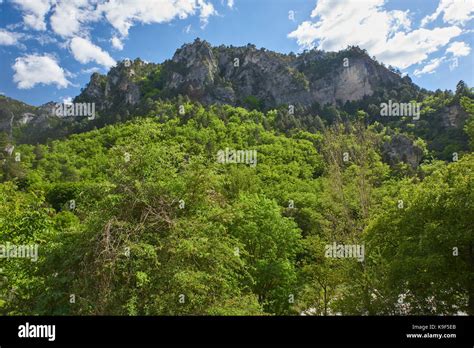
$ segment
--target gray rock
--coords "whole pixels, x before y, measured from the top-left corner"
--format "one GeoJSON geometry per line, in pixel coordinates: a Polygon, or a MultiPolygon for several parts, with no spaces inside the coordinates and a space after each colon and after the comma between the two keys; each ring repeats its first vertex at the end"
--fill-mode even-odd
{"type": "Polygon", "coordinates": [[[400,162],[408,163],[413,169],[417,168],[421,161],[423,157],[423,150],[414,144],[412,140],[406,136],[402,134],[394,134],[389,142],[385,142],[382,146],[382,157],[385,162],[392,166],[400,162]]]}
{"type": "Polygon", "coordinates": [[[455,104],[451,106],[447,106],[443,109],[442,118],[442,122],[444,127],[449,128],[455,128],[459,129],[463,127],[466,121],[469,117],[468,113],[463,110],[459,104],[455,104]]]}

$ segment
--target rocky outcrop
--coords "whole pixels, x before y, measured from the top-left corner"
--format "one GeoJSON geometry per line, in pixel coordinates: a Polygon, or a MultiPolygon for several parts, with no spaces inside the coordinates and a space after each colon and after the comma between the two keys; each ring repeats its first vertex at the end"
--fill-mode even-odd
{"type": "Polygon", "coordinates": [[[459,129],[463,127],[466,121],[469,117],[468,113],[458,104],[453,105],[444,107],[442,111],[441,116],[442,123],[445,128],[455,128],[459,129]]]}
{"type": "Polygon", "coordinates": [[[230,47],[222,46],[213,48],[206,42],[198,39],[191,44],[185,45],[177,51],[169,65],[171,79],[165,83],[165,88],[179,94],[183,94],[207,104],[214,103],[223,103],[238,104],[250,96],[257,97],[267,108],[285,104],[308,106],[316,102],[321,105],[358,100],[371,95],[378,86],[387,84],[398,85],[405,83],[398,75],[381,66],[370,58],[366,53],[356,47],[344,52],[328,54],[320,51],[309,51],[298,56],[280,54],[263,49],[257,49],[253,44],[242,47],[230,47]]]}
{"type": "MultiPolygon", "coordinates": [[[[123,61],[118,66],[111,69],[107,76],[107,80],[105,86],[105,92],[104,94],[106,103],[110,103],[117,100],[122,101],[126,104],[133,105],[138,104],[140,94],[138,85],[134,82],[135,70],[130,65],[126,64],[129,61],[123,61]]],[[[137,64],[142,64],[141,61],[137,61],[137,64]]]]}
{"type": "Polygon", "coordinates": [[[409,165],[413,168],[416,168],[420,164],[423,157],[423,150],[416,145],[410,138],[402,134],[396,134],[391,137],[390,141],[386,142],[382,146],[382,157],[385,162],[392,166],[398,163],[403,162],[409,165]]]}
{"type": "Polygon", "coordinates": [[[0,132],[5,132],[10,135],[11,135],[15,126],[29,124],[35,121],[42,111],[33,106],[28,105],[19,101],[4,96],[0,96],[0,132]]]}
{"type": "Polygon", "coordinates": [[[96,73],[92,75],[90,81],[80,95],[73,102],[86,102],[95,103],[97,110],[107,111],[113,108],[115,109],[122,106],[135,106],[140,100],[140,90],[138,85],[135,81],[136,74],[134,69],[137,65],[139,67],[144,64],[141,60],[137,59],[133,64],[127,60],[121,62],[116,66],[112,68],[106,76],[96,73]]]}
{"type": "MultiPolygon", "coordinates": [[[[13,138],[15,133],[14,130],[19,128],[22,129],[22,133],[25,138],[20,139],[26,143],[31,134],[42,134],[52,129],[54,124],[58,125],[58,120],[54,113],[57,104],[53,102],[49,102],[38,107],[29,105],[8,97],[0,96],[0,132],[5,132],[9,137],[13,138]]],[[[73,122],[71,119],[70,120],[66,120],[66,122],[73,122]]]]}
{"type": "Polygon", "coordinates": [[[107,81],[106,77],[96,72],[91,75],[90,81],[87,85],[83,91],[81,95],[85,98],[89,100],[93,100],[97,101],[105,99],[105,85],[107,81]]]}
{"type": "MultiPolygon", "coordinates": [[[[206,104],[220,104],[245,105],[245,100],[250,97],[257,99],[264,108],[272,108],[284,104],[306,107],[316,103],[320,105],[341,103],[360,100],[365,96],[370,96],[380,87],[392,88],[411,83],[370,58],[365,51],[355,47],[336,53],[313,50],[297,55],[276,53],[250,44],[243,47],[224,46],[212,47],[208,42],[197,39],[192,43],[184,45],[178,49],[171,60],[165,61],[162,65],[152,64],[161,68],[160,77],[161,84],[152,86],[159,89],[166,96],[186,95],[191,99],[206,104]]],[[[136,60],[132,64],[120,63],[105,76],[95,73],[77,101],[95,102],[101,111],[118,107],[132,107],[138,104],[147,92],[140,81],[149,80],[154,70],[146,67],[151,64],[136,60]]]]}

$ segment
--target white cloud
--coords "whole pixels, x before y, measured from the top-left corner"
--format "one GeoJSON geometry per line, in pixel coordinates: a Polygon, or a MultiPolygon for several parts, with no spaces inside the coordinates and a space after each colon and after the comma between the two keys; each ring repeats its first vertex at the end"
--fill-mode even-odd
{"type": "Polygon", "coordinates": [[[0,29],[0,45],[10,46],[12,45],[16,45],[21,37],[22,36],[21,34],[0,29]]]}
{"type": "Polygon", "coordinates": [[[443,15],[443,21],[450,24],[463,25],[473,18],[474,18],[474,6],[472,0],[441,0],[435,12],[431,15],[427,16],[422,19],[421,25],[424,26],[429,23],[437,19],[441,13],[443,15]]]}
{"type": "Polygon", "coordinates": [[[317,25],[309,21],[305,21],[299,25],[297,29],[289,34],[288,35],[289,38],[292,38],[297,40],[298,45],[308,48],[312,48],[314,46],[314,42],[319,36],[317,25]]]}
{"type": "MultiPolygon", "coordinates": [[[[311,47],[317,39],[319,42],[319,48],[326,50],[337,50],[352,44],[357,44],[369,50],[381,42],[384,42],[392,29],[392,25],[399,26],[403,16],[399,10],[395,13],[384,11],[381,8],[385,0],[343,1],[345,0],[320,0],[310,16],[316,20],[316,23],[309,22],[305,22],[292,33],[288,36],[295,38],[301,42],[302,37],[306,47],[311,47]]],[[[406,22],[405,18],[402,23],[406,22]]]]}
{"type": "Polygon", "coordinates": [[[319,0],[311,15],[314,21],[306,21],[300,24],[296,30],[288,34],[289,38],[296,39],[299,45],[306,48],[311,48],[315,46],[322,50],[329,51],[337,51],[345,48],[350,45],[357,45],[367,50],[371,55],[375,55],[379,60],[402,69],[417,63],[427,58],[429,54],[436,51],[462,32],[460,28],[453,26],[442,28],[411,30],[410,11],[386,10],[383,7],[385,0],[375,0],[353,1],[349,2],[344,0],[319,0]]]}
{"type": "Polygon", "coordinates": [[[31,28],[37,30],[46,30],[45,16],[49,11],[51,7],[51,0],[11,0],[14,4],[18,5],[23,12],[23,20],[26,25],[31,28]]]}
{"type": "Polygon", "coordinates": [[[106,52],[86,39],[78,37],[74,37],[70,43],[70,48],[73,55],[75,59],[81,63],[85,64],[91,62],[95,62],[100,65],[108,67],[115,65],[114,59],[106,52]]]}
{"type": "Polygon", "coordinates": [[[217,11],[213,7],[212,3],[204,1],[205,0],[198,0],[198,4],[200,9],[200,19],[202,24],[200,28],[204,28],[208,23],[209,18],[213,15],[217,15],[217,11]]]}
{"type": "Polygon", "coordinates": [[[119,38],[115,36],[110,40],[111,42],[113,47],[118,50],[123,50],[124,46],[123,43],[120,38],[119,38]]]}
{"type": "Polygon", "coordinates": [[[58,43],[57,39],[50,35],[43,33],[35,33],[35,35],[27,35],[27,39],[32,39],[37,41],[42,46],[55,43],[58,43]]]}
{"type": "MultiPolygon", "coordinates": [[[[117,49],[121,50],[124,46],[120,41],[128,36],[129,29],[137,23],[148,24],[169,22],[175,19],[184,19],[197,14],[200,19],[202,28],[206,26],[210,17],[218,14],[210,0],[10,0],[22,11],[24,24],[37,30],[46,30],[46,23],[45,19],[50,13],[49,23],[54,33],[65,39],[81,36],[82,37],[90,37],[90,23],[105,19],[117,32],[112,39],[112,45],[117,49]]],[[[228,0],[228,6],[233,6],[234,0],[228,0]]]]}
{"type": "Polygon", "coordinates": [[[392,38],[388,40],[373,50],[375,56],[382,61],[402,69],[418,63],[428,58],[429,54],[436,52],[442,47],[449,43],[451,39],[461,34],[462,30],[457,27],[448,27],[444,28],[437,28],[430,30],[422,28],[406,33],[399,32],[392,38]]]}
{"type": "Polygon", "coordinates": [[[50,19],[50,23],[55,33],[64,38],[72,37],[84,30],[83,26],[85,23],[95,21],[100,19],[100,15],[95,8],[95,2],[91,0],[58,0],[50,19]]]}
{"type": "Polygon", "coordinates": [[[216,14],[212,4],[202,0],[110,0],[98,6],[98,11],[104,14],[106,18],[110,23],[122,36],[126,37],[131,27],[136,23],[150,24],[153,23],[166,23],[176,18],[183,19],[195,14],[199,10],[201,20],[206,22],[209,16],[216,14]]]}
{"type": "Polygon", "coordinates": [[[468,56],[471,50],[470,46],[464,42],[459,41],[455,41],[457,42],[454,42],[447,48],[446,53],[450,53],[455,57],[468,56]]]}
{"type": "Polygon", "coordinates": [[[19,89],[29,89],[38,84],[46,84],[44,85],[54,84],[59,88],[66,88],[70,83],[66,78],[66,73],[63,68],[61,68],[55,58],[47,55],[39,56],[41,55],[25,55],[27,56],[20,57],[16,59],[12,67],[15,72],[13,80],[17,85],[19,89]]]}
{"type": "Polygon", "coordinates": [[[456,41],[450,44],[446,50],[446,54],[450,53],[452,56],[452,58],[448,60],[449,64],[449,67],[450,71],[451,71],[458,67],[459,63],[458,57],[468,56],[470,54],[471,50],[470,46],[464,42],[460,41],[456,41]]]}
{"type": "Polygon", "coordinates": [[[234,5],[234,0],[227,0],[227,6],[231,9],[233,9],[234,5]]]}
{"type": "Polygon", "coordinates": [[[406,12],[397,10],[394,10],[390,12],[392,23],[391,30],[394,32],[398,30],[410,30],[411,28],[411,21],[409,17],[409,13],[407,10],[406,12]]]}
{"type": "Polygon", "coordinates": [[[439,57],[441,58],[436,58],[431,60],[431,61],[420,70],[418,69],[414,71],[414,75],[417,77],[418,77],[424,74],[430,74],[436,72],[436,70],[445,59],[444,57],[439,57]]]}
{"type": "Polygon", "coordinates": [[[100,68],[96,67],[91,67],[93,68],[86,69],[82,69],[81,72],[83,74],[92,74],[92,73],[100,71],[100,68]]]}

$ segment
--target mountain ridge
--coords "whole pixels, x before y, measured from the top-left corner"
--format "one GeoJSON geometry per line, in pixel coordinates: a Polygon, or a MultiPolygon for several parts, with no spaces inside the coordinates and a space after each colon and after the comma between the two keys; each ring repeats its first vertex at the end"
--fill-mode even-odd
{"type": "Polygon", "coordinates": [[[93,101],[99,104],[102,110],[106,110],[115,104],[110,101],[111,91],[123,93],[121,100],[126,105],[135,105],[145,98],[150,88],[156,90],[155,94],[167,97],[181,95],[187,96],[192,100],[207,104],[228,104],[236,106],[246,106],[253,98],[262,109],[269,109],[284,104],[289,104],[302,107],[309,107],[315,103],[322,105],[342,105],[347,102],[356,101],[372,96],[379,87],[395,90],[404,88],[409,90],[408,96],[398,96],[402,99],[415,96],[420,89],[407,77],[403,77],[380,64],[358,47],[351,47],[340,52],[306,51],[298,55],[277,53],[263,48],[258,49],[253,45],[238,47],[224,45],[213,47],[206,41],[196,40],[192,43],[186,44],[177,50],[172,58],[160,64],[146,63],[139,58],[128,64],[124,61],[120,62],[105,75],[93,74],[88,84],[76,99],[80,101],[93,101]],[[154,82],[149,85],[143,86],[136,78],[144,78],[143,74],[154,82]]]}
{"type": "Polygon", "coordinates": [[[303,128],[312,132],[321,131],[323,125],[348,121],[361,110],[365,113],[365,123],[370,124],[380,122],[413,134],[411,141],[404,134],[398,143],[386,145],[387,162],[397,162],[407,148],[412,155],[407,162],[416,168],[422,157],[420,150],[415,148],[413,141],[417,136],[428,140],[429,148],[442,153],[443,147],[436,142],[440,134],[446,133],[457,142],[456,148],[465,149],[468,143],[462,129],[468,117],[457,100],[454,104],[430,106],[421,112],[431,118],[417,121],[418,134],[412,132],[411,120],[404,118],[380,118],[380,102],[421,102],[432,96],[443,95],[449,99],[449,92],[427,91],[414,84],[408,76],[402,77],[400,72],[377,61],[364,50],[354,46],[338,52],[325,52],[313,49],[297,55],[275,52],[249,44],[241,47],[227,46],[214,46],[197,38],[194,42],[184,45],[176,51],[172,58],[158,64],[145,62],[139,58],[119,62],[104,75],[93,73],[89,82],[74,99],[74,103],[95,103],[98,116],[87,120],[81,117],[59,118],[53,115],[55,102],[49,102],[37,108],[4,96],[0,99],[0,131],[8,134],[12,142],[35,143],[58,138],[128,120],[136,116],[153,114],[161,107],[155,105],[163,100],[171,100],[180,105],[187,102],[197,102],[205,105],[226,104],[267,112],[273,109],[277,110],[277,129],[285,132],[293,128],[303,128]]]}

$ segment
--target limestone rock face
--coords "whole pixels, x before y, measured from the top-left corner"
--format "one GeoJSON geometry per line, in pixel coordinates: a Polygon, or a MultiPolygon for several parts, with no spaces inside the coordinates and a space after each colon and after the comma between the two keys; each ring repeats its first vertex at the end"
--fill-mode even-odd
{"type": "Polygon", "coordinates": [[[458,128],[456,129],[462,128],[469,116],[467,112],[465,112],[459,104],[453,104],[455,105],[445,107],[442,114],[442,123],[445,128],[458,128]]]}
{"type": "Polygon", "coordinates": [[[384,161],[389,164],[392,165],[402,162],[409,164],[412,168],[416,168],[420,163],[423,157],[423,150],[414,144],[412,140],[406,136],[402,134],[397,134],[392,137],[390,141],[383,144],[382,149],[382,156],[384,161]]]}
{"type": "Polygon", "coordinates": [[[218,74],[217,62],[210,45],[204,41],[196,40],[194,44],[184,46],[175,53],[172,60],[174,67],[181,67],[183,70],[173,71],[170,81],[166,83],[166,87],[170,89],[178,88],[184,84],[189,88],[195,92],[204,89],[205,87],[214,83],[214,77],[218,74]]]}
{"type": "Polygon", "coordinates": [[[31,121],[36,117],[36,115],[32,113],[30,113],[26,112],[28,113],[23,113],[20,118],[18,122],[22,125],[28,124],[31,121]]]}
{"type": "Polygon", "coordinates": [[[127,104],[134,105],[138,103],[140,94],[139,89],[137,85],[133,80],[135,73],[133,69],[127,66],[122,62],[119,66],[112,68],[109,73],[105,87],[105,94],[106,102],[108,103],[112,102],[116,99],[123,100],[127,104]]]}
{"type": "Polygon", "coordinates": [[[268,109],[284,104],[307,107],[317,103],[321,105],[342,103],[360,100],[366,96],[372,96],[377,89],[384,88],[388,89],[413,84],[369,57],[366,52],[356,47],[339,52],[307,51],[299,55],[276,53],[250,44],[242,47],[224,46],[212,47],[208,42],[197,39],[192,43],[184,45],[176,51],[172,59],[160,64],[146,63],[138,59],[131,63],[126,61],[121,62],[111,69],[107,75],[93,74],[90,81],[76,101],[95,102],[98,110],[107,111],[121,109],[130,109],[139,104],[145,96],[150,97],[150,89],[160,91],[161,96],[171,97],[179,95],[187,96],[192,100],[207,104],[220,104],[245,105],[245,101],[250,97],[258,101],[263,108],[268,109]],[[159,76],[154,75],[156,67],[160,69],[159,76]]]}
{"type": "Polygon", "coordinates": [[[43,109],[29,105],[24,103],[5,96],[0,96],[0,132],[5,132],[11,135],[14,127],[19,125],[23,126],[27,125],[34,124],[40,119],[43,109]]]}
{"type": "MultiPolygon", "coordinates": [[[[176,51],[172,59],[161,64],[162,72],[162,84],[160,88],[166,96],[186,95],[191,99],[207,104],[221,104],[242,105],[248,97],[256,97],[266,109],[284,104],[309,106],[316,102],[320,104],[334,104],[338,101],[357,100],[373,93],[373,85],[377,83],[381,76],[374,62],[360,50],[355,52],[363,58],[354,59],[348,67],[343,67],[342,63],[330,69],[324,63],[332,58],[323,52],[311,51],[298,56],[281,54],[263,49],[257,49],[253,44],[242,47],[229,47],[225,46],[213,47],[208,42],[197,39],[193,43],[184,45],[176,51]],[[319,66],[312,66],[319,61],[319,66]],[[369,78],[370,73],[375,77],[369,78]]],[[[99,110],[110,110],[123,104],[125,107],[137,105],[145,92],[137,81],[146,80],[149,76],[141,76],[133,70],[137,64],[137,60],[129,67],[122,61],[105,76],[94,72],[90,81],[76,101],[95,102],[99,110]]],[[[383,73],[395,75],[390,79],[395,80],[400,78],[385,68],[383,73]]],[[[148,65],[140,61],[140,65],[148,65]]]]}
{"type": "Polygon", "coordinates": [[[375,62],[362,50],[355,48],[347,51],[348,58],[347,64],[343,65],[344,54],[326,53],[319,51],[309,51],[298,56],[281,54],[263,49],[257,49],[253,44],[242,47],[211,47],[209,43],[198,39],[191,44],[185,45],[176,52],[170,64],[166,65],[170,68],[169,78],[165,83],[165,89],[173,93],[186,95],[205,104],[218,103],[240,104],[249,96],[258,98],[268,108],[286,104],[309,106],[316,102],[321,105],[360,100],[365,96],[371,96],[377,87],[384,85],[400,86],[406,82],[396,74],[375,62]]]}
{"type": "Polygon", "coordinates": [[[84,90],[82,94],[86,97],[92,99],[97,99],[104,98],[105,94],[104,86],[103,83],[105,80],[103,76],[96,72],[91,75],[90,81],[84,90]]]}
{"type": "Polygon", "coordinates": [[[106,76],[95,73],[92,75],[90,81],[79,97],[74,101],[77,102],[83,101],[96,103],[97,110],[107,110],[114,106],[118,106],[122,104],[129,105],[136,105],[140,100],[140,91],[138,85],[134,82],[135,71],[123,61],[116,66],[112,68],[106,76]]]}

